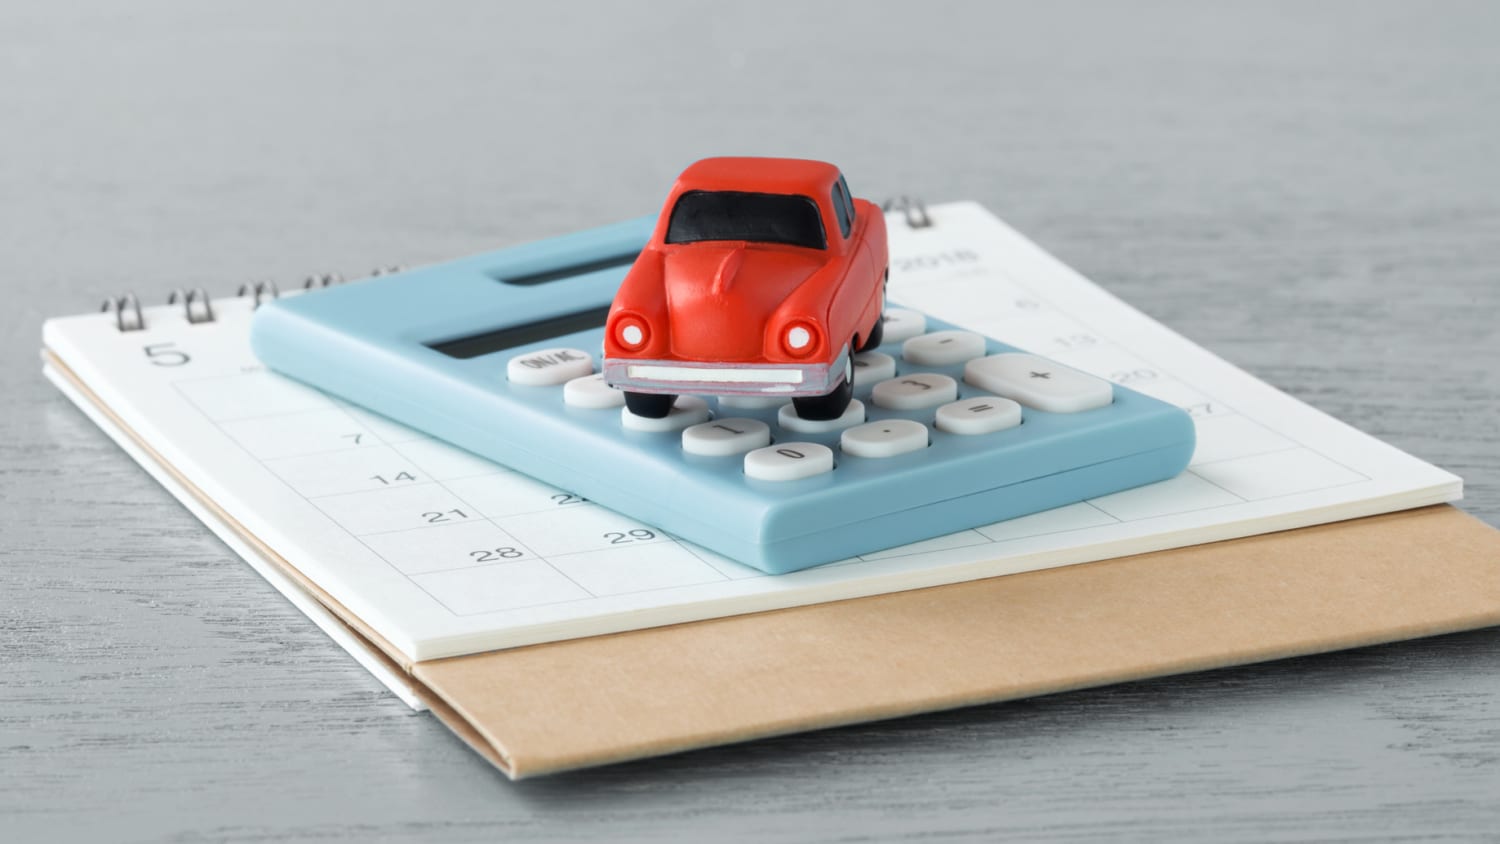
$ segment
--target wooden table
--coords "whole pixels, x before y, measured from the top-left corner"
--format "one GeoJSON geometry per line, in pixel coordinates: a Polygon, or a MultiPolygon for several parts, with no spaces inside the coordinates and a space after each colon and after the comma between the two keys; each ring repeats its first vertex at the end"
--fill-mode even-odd
{"type": "Polygon", "coordinates": [[[692,158],[721,153],[799,154],[839,161],[859,195],[978,199],[1118,295],[1283,390],[1466,478],[1469,511],[1500,525],[1500,5],[1369,4],[1208,9],[1198,4],[995,6],[737,4],[504,8],[499,4],[258,3],[239,8],[105,3],[0,6],[0,224],[5,413],[0,418],[0,839],[805,840],[1188,839],[1494,837],[1500,827],[1500,629],[797,736],[511,785],[427,716],[410,713],[217,541],[40,377],[36,351],[43,317],[89,309],[122,288],[157,297],[182,284],[226,295],[244,281],[439,259],[655,211],[669,181],[692,158]]]}

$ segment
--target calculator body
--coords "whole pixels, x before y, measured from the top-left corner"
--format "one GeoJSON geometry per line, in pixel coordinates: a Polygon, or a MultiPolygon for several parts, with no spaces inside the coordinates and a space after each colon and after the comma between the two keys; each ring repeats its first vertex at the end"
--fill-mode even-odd
{"type": "MultiPolygon", "coordinates": [[[[943,430],[941,408],[877,400],[874,391],[905,380],[957,385],[954,404],[992,409],[1001,402],[975,373],[973,360],[914,364],[888,317],[886,341],[870,358],[887,378],[855,378],[855,396],[868,442],[854,442],[849,425],[814,431],[787,414],[791,405],[753,406],[729,396],[678,399],[695,426],[764,430],[770,442],[753,450],[762,467],[740,452],[715,455],[690,451],[682,429],[644,430],[618,405],[600,406],[602,331],[616,289],[655,223],[645,218],[270,301],[259,307],[252,324],[252,347],[267,367],[770,574],[788,572],[1040,511],[1173,477],[1185,468],[1194,450],[1194,426],[1185,411],[1107,381],[1104,405],[1070,413],[1018,406],[1017,425],[989,433],[961,434],[943,430]],[[880,437],[926,429],[926,446],[886,455],[880,437]],[[799,477],[813,453],[827,457],[827,469],[799,477]],[[772,479],[785,465],[792,465],[794,479],[772,479]],[[556,372],[568,372],[571,383],[556,383],[556,372]]],[[[1051,376],[1092,378],[928,317],[923,335],[964,337],[985,360],[1020,362],[1051,376]]]]}

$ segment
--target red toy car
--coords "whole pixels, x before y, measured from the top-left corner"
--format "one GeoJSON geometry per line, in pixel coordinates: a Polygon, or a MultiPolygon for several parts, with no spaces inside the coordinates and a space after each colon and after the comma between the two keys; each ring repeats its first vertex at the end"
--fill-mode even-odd
{"type": "Polygon", "coordinates": [[[799,417],[831,420],[844,414],[852,396],[853,353],[880,345],[888,251],[884,215],[873,203],[852,197],[838,168],[825,162],[764,158],[712,158],[693,163],[676,181],[652,236],[615,295],[606,328],[603,371],[606,382],[625,391],[628,410],[640,416],[658,418],[668,415],[677,394],[791,396],[799,417]]]}

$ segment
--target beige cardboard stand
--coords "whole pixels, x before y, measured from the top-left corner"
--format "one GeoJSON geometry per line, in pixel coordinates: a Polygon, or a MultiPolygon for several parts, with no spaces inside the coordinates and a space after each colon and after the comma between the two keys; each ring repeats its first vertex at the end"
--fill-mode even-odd
{"type": "Polygon", "coordinates": [[[418,663],[412,672],[444,705],[433,710],[466,741],[516,778],[787,733],[1146,678],[1321,652],[1500,624],[1500,531],[1446,505],[1133,557],[873,597],[418,663]]]}
{"type": "Polygon", "coordinates": [[[1342,649],[1500,624],[1500,531],[1445,505],[1100,562],[845,601],[414,663],[221,509],[136,434],[50,352],[48,361],[127,436],[223,522],[331,610],[387,663],[412,675],[435,714],[467,743],[514,779],[774,735],[1146,678],[1342,649]]]}

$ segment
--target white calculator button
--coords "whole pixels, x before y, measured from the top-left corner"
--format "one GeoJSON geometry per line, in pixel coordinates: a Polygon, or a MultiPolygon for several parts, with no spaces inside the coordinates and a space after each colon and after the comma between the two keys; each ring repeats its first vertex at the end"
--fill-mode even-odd
{"type": "Polygon", "coordinates": [[[507,364],[507,377],[511,382],[529,386],[544,386],[561,384],[572,379],[588,375],[594,371],[592,358],[587,352],[572,348],[549,348],[510,358],[507,364]]]}
{"type": "Polygon", "coordinates": [[[935,406],[957,400],[957,382],[952,378],[938,373],[914,373],[909,375],[883,381],[875,385],[872,392],[872,401],[880,407],[898,410],[911,410],[935,406]]]}
{"type": "Polygon", "coordinates": [[[607,385],[601,372],[567,381],[564,385],[563,396],[566,404],[575,407],[593,409],[604,409],[622,406],[625,400],[623,391],[607,385]]]}
{"type": "Polygon", "coordinates": [[[665,432],[678,431],[688,427],[708,421],[710,417],[708,406],[703,399],[693,396],[679,396],[667,416],[660,418],[651,418],[634,415],[626,406],[621,408],[622,423],[625,428],[638,431],[651,432],[665,432]]]}
{"type": "Polygon", "coordinates": [[[864,422],[866,418],[865,404],[856,399],[852,399],[844,414],[833,420],[804,420],[796,414],[795,406],[791,404],[784,405],[778,412],[777,418],[778,425],[787,430],[800,433],[825,433],[845,429],[864,422]]]}
{"type": "Polygon", "coordinates": [[[917,311],[899,308],[887,308],[884,314],[882,345],[901,342],[926,332],[926,320],[924,315],[917,311]]]}
{"type": "Polygon", "coordinates": [[[944,330],[913,337],[904,342],[902,354],[906,361],[921,366],[942,366],[956,364],[985,355],[985,338],[973,332],[954,330],[944,330]]]}
{"type": "Polygon", "coordinates": [[[781,406],[789,402],[791,397],[783,396],[760,396],[726,395],[718,398],[719,407],[741,409],[769,409],[781,406]]]}
{"type": "Polygon", "coordinates": [[[943,405],[938,408],[935,415],[936,428],[946,432],[963,435],[981,435],[1016,427],[1022,422],[1022,407],[1013,400],[989,396],[969,398],[943,405]]]}
{"type": "Polygon", "coordinates": [[[845,430],[840,439],[841,450],[848,455],[869,458],[886,458],[927,448],[929,441],[929,432],[926,426],[918,422],[902,419],[888,419],[869,423],[845,430]]]}
{"type": "Polygon", "coordinates": [[[682,448],[689,453],[707,456],[728,456],[746,452],[771,444],[770,426],[758,420],[746,418],[726,418],[694,425],[682,430],[682,448]]]}
{"type": "Polygon", "coordinates": [[[1021,353],[1004,353],[969,361],[965,366],[964,379],[967,383],[1040,410],[1061,413],[1079,412],[1109,405],[1113,398],[1112,386],[1106,381],[1038,356],[1021,353]]]}
{"type": "Polygon", "coordinates": [[[854,356],[854,382],[857,387],[893,377],[896,371],[895,359],[889,355],[879,352],[871,351],[859,353],[854,356]]]}
{"type": "Polygon", "coordinates": [[[745,475],[765,481],[790,481],[810,477],[831,471],[834,466],[832,449],[819,444],[803,442],[788,442],[754,450],[746,454],[744,460],[745,475]]]}

